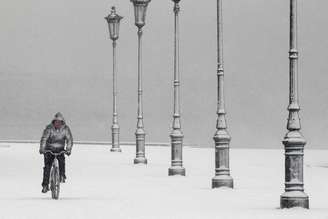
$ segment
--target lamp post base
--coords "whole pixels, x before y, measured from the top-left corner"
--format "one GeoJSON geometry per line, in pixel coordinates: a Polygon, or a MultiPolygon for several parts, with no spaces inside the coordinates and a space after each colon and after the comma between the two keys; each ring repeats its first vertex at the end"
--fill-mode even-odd
{"type": "Polygon", "coordinates": [[[222,187],[233,188],[233,180],[231,176],[227,175],[223,175],[219,176],[216,176],[212,178],[212,188],[220,188],[222,187]]]}
{"type": "MultiPolygon", "coordinates": [[[[119,126],[117,122],[114,122],[111,129],[112,129],[112,148],[109,150],[112,152],[121,152],[120,144],[119,139],[120,130],[119,126]]],[[[115,119],[115,116],[114,117],[115,119]]]]}
{"type": "Polygon", "coordinates": [[[178,175],[185,176],[186,174],[185,168],[180,166],[175,166],[177,167],[170,167],[168,170],[168,175],[171,176],[178,175]]]}
{"type": "Polygon", "coordinates": [[[147,164],[147,159],[144,157],[138,157],[134,159],[134,164],[147,164]]]}
{"type": "Polygon", "coordinates": [[[121,148],[111,148],[110,151],[113,152],[122,152],[121,148]]]}
{"type": "Polygon", "coordinates": [[[281,195],[280,202],[280,207],[283,208],[290,208],[299,207],[309,209],[309,197],[304,192],[300,191],[293,191],[291,192],[285,192],[285,193],[281,195]]]}

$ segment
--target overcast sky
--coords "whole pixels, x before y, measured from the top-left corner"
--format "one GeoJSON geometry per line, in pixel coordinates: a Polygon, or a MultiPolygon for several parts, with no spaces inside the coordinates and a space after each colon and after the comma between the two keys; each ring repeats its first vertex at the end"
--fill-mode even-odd
{"type": "MultiPolygon", "coordinates": [[[[76,140],[110,140],[110,131],[112,112],[112,51],[106,22],[104,18],[110,11],[111,5],[116,5],[118,13],[123,16],[118,47],[118,86],[119,92],[118,107],[122,141],[134,141],[135,136],[137,101],[137,30],[134,25],[133,6],[129,0],[59,0],[55,1],[33,0],[1,0],[0,15],[0,139],[39,139],[43,129],[56,111],[61,111],[66,118],[76,140]]],[[[271,147],[282,148],[281,141],[286,131],[288,96],[288,68],[289,0],[236,0],[223,2],[224,12],[224,47],[226,104],[228,128],[232,138],[231,147],[271,147]]],[[[201,146],[214,146],[212,138],[215,131],[216,109],[216,1],[182,0],[180,17],[181,37],[182,128],[185,135],[185,143],[197,144],[201,146]]],[[[307,147],[325,147],[328,130],[328,64],[327,60],[328,36],[328,15],[326,11],[328,7],[328,0],[316,0],[314,1],[299,1],[299,40],[300,60],[299,67],[300,95],[302,131],[308,142],[307,147]]],[[[169,0],[152,0],[148,8],[143,41],[144,111],[144,121],[148,142],[168,142],[172,122],[173,88],[173,3],[169,0]]]]}

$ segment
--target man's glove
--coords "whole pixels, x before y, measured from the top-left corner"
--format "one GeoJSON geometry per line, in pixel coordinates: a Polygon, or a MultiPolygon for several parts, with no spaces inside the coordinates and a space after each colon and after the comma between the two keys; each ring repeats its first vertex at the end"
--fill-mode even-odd
{"type": "Polygon", "coordinates": [[[64,153],[68,156],[70,156],[71,152],[72,151],[67,151],[64,153]]]}

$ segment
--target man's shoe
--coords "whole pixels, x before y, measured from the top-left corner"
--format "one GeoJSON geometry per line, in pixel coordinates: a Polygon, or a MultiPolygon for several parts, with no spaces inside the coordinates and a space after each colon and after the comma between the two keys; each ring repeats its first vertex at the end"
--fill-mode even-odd
{"type": "Polygon", "coordinates": [[[60,181],[61,183],[65,183],[66,179],[66,176],[60,176],[60,181]]]}
{"type": "Polygon", "coordinates": [[[47,186],[43,186],[42,191],[42,193],[47,193],[49,190],[48,184],[47,186]]]}

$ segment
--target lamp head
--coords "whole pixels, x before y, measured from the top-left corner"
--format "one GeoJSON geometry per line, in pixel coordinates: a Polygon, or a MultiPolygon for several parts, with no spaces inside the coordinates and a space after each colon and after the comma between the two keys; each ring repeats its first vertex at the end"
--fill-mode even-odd
{"type": "Polygon", "coordinates": [[[113,40],[117,40],[119,38],[119,34],[120,22],[123,17],[117,14],[116,15],[116,10],[114,6],[111,9],[111,13],[106,17],[104,18],[107,20],[109,29],[110,38],[113,40]]]}
{"type": "Polygon", "coordinates": [[[148,5],[151,0],[131,0],[134,6],[135,24],[138,28],[142,28],[145,24],[145,22],[147,7],[148,5]]]}

